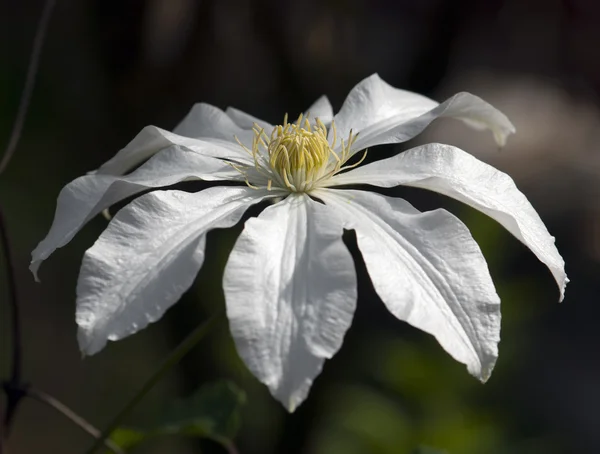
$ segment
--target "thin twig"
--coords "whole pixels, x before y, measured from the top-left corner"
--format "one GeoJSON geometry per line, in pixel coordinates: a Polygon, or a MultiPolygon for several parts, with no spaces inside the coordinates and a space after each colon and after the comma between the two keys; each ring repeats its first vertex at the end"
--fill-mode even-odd
{"type": "MultiPolygon", "coordinates": [[[[38,389],[31,387],[29,387],[25,390],[26,396],[38,401],[52,408],[61,414],[84,431],[96,439],[101,438],[101,431],[95,427],[64,404],[52,396],[38,389]]],[[[107,438],[104,442],[105,447],[117,454],[124,454],[124,451],[120,447],[107,438]]]]}
{"type": "Polygon", "coordinates": [[[8,144],[0,163],[0,175],[5,170],[17,147],[26,118],[29,105],[35,84],[37,74],[42,50],[51,14],[55,4],[55,0],[46,0],[37,28],[36,34],[30,59],[25,84],[21,96],[16,117],[8,144]]]}
{"type": "MultiPolygon", "coordinates": [[[[9,381],[11,389],[16,389],[21,382],[22,346],[22,341],[19,308],[14,263],[12,257],[9,238],[6,227],[4,215],[0,206],[0,240],[4,254],[8,288],[10,319],[12,339],[11,360],[11,369],[9,381]]],[[[3,424],[4,428],[4,437],[8,437],[11,425],[19,403],[23,395],[18,392],[7,392],[7,401],[3,424]]]]}
{"type": "MultiPolygon", "coordinates": [[[[12,339],[11,370],[10,380],[4,388],[7,395],[7,402],[0,437],[0,449],[2,453],[6,452],[6,439],[9,434],[13,419],[23,394],[17,390],[21,380],[21,366],[22,358],[21,329],[14,266],[10,249],[10,244],[3,214],[0,209],[0,239],[5,258],[7,273],[12,339]]],[[[17,113],[8,144],[0,162],[0,174],[2,174],[8,165],[17,147],[25,121],[34,86],[43,45],[51,14],[55,4],[55,0],[47,0],[39,20],[31,54],[26,78],[17,113]]]]}
{"type": "Polygon", "coordinates": [[[162,378],[175,365],[202,339],[214,324],[223,311],[219,311],[211,316],[208,320],[201,324],[196,328],[172,351],[158,368],[149,378],[138,392],[113,419],[101,435],[87,452],[87,454],[94,454],[110,436],[114,430],[120,426],[133,409],[143,398],[162,378]]]}

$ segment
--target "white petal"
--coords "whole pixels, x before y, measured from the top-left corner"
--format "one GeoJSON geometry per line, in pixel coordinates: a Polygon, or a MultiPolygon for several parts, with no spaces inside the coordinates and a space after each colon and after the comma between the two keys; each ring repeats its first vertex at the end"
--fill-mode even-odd
{"type": "Polygon", "coordinates": [[[102,349],[108,340],[119,340],[140,330],[160,318],[169,307],[174,304],[190,286],[203,262],[205,234],[209,229],[229,227],[237,223],[245,210],[252,204],[272,195],[245,187],[214,187],[198,193],[190,193],[179,191],[157,191],[142,196],[118,212],[107,228],[84,256],[77,287],[77,306],[76,321],[79,326],[78,337],[81,350],[90,356],[102,349]]]}
{"type": "Polygon", "coordinates": [[[460,93],[450,98],[441,104],[421,95],[392,87],[381,79],[378,75],[374,74],[361,82],[351,90],[340,111],[334,118],[338,137],[346,139],[351,130],[359,135],[352,148],[354,152],[379,144],[398,143],[410,140],[421,132],[434,120],[439,117],[452,117],[460,119],[476,129],[490,129],[493,133],[496,141],[500,147],[505,144],[507,136],[515,131],[514,127],[505,115],[478,97],[467,93],[460,93]]]}
{"type": "Polygon", "coordinates": [[[240,128],[251,130],[256,123],[259,127],[264,128],[266,133],[270,136],[273,126],[267,122],[259,119],[253,116],[242,111],[232,107],[228,107],[225,112],[236,124],[240,128]]]}
{"type": "Polygon", "coordinates": [[[201,140],[183,136],[152,126],[147,126],[124,148],[98,169],[95,173],[113,175],[122,175],[163,149],[176,145],[196,152],[203,155],[242,161],[251,163],[252,161],[239,145],[239,144],[217,138],[205,138],[201,140]]]}
{"type": "Polygon", "coordinates": [[[240,355],[253,373],[289,411],[293,411],[306,397],[314,378],[320,373],[324,360],[333,356],[341,346],[345,332],[351,324],[356,302],[356,276],[351,256],[343,243],[341,222],[327,207],[302,194],[290,196],[282,202],[268,208],[257,218],[250,219],[236,243],[227,263],[224,276],[224,288],[231,331],[240,355]]]}
{"type": "Polygon", "coordinates": [[[328,125],[331,121],[333,117],[333,109],[329,100],[324,94],[314,102],[306,112],[310,114],[310,118],[314,119],[319,118],[324,124],[328,125]]]}
{"type": "Polygon", "coordinates": [[[346,222],[345,227],[355,229],[359,247],[376,291],[391,312],[397,317],[434,336],[446,351],[457,360],[467,365],[469,372],[483,381],[488,379],[496,360],[500,329],[500,304],[484,258],[466,226],[453,215],[441,209],[422,214],[405,201],[362,191],[325,190],[314,192],[329,206],[339,212],[346,222]]]}
{"type": "Polygon", "coordinates": [[[67,244],[86,223],[103,210],[128,197],[150,188],[167,186],[188,179],[221,180],[225,179],[242,180],[241,175],[230,166],[217,159],[203,156],[198,153],[172,146],[157,154],[131,174],[124,176],[118,176],[98,174],[89,174],[78,178],[64,187],[59,195],[54,220],[49,232],[32,253],[32,259],[30,268],[37,280],[37,271],[42,261],[49,257],[56,249],[67,244]]]}
{"type": "Polygon", "coordinates": [[[560,301],[563,300],[566,285],[569,281],[564,270],[564,262],[554,243],[554,237],[550,235],[542,220],[524,195],[518,190],[511,177],[455,147],[441,144],[429,144],[424,146],[414,148],[391,158],[375,162],[334,177],[327,183],[332,186],[346,184],[369,184],[382,187],[404,185],[428,189],[449,196],[467,204],[495,219],[534,253],[541,262],[548,266],[560,289],[560,301]]]}
{"type": "Polygon", "coordinates": [[[202,139],[209,138],[219,139],[237,146],[236,137],[247,146],[251,146],[253,135],[252,129],[245,126],[241,127],[235,122],[241,118],[241,114],[249,116],[238,110],[236,114],[231,115],[231,111],[227,114],[217,107],[203,103],[199,103],[194,105],[188,114],[173,131],[176,134],[184,136],[202,139]]]}

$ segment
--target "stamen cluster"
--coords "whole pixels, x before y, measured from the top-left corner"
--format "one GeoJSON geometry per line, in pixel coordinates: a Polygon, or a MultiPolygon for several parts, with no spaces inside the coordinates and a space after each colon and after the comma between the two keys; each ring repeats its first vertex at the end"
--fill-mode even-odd
{"type": "MultiPolygon", "coordinates": [[[[258,124],[253,125],[254,136],[251,150],[238,141],[238,142],[253,159],[255,169],[267,179],[267,189],[271,189],[272,185],[295,192],[308,192],[318,186],[320,182],[343,170],[348,169],[360,164],[366,156],[366,152],[360,161],[353,165],[344,167],[345,162],[351,157],[350,149],[357,137],[350,131],[347,140],[341,139],[339,148],[336,152],[337,134],[334,122],[331,123],[332,143],[328,141],[328,130],[324,123],[318,118],[311,124],[308,113],[305,117],[302,113],[295,123],[288,123],[286,114],[282,125],[275,126],[269,136],[258,124]]],[[[250,187],[259,188],[250,181],[248,169],[236,164],[235,168],[246,176],[246,182],[250,187]]]]}

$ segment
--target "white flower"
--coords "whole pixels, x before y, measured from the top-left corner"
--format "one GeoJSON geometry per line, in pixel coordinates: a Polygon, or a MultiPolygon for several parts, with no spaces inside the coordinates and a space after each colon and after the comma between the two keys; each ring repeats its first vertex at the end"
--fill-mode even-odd
{"type": "Polygon", "coordinates": [[[361,190],[336,188],[341,185],[364,184],[385,187],[404,185],[428,189],[453,197],[493,217],[547,265],[559,285],[561,301],[567,281],[564,263],[541,219],[510,177],[450,145],[430,144],[358,168],[352,156],[367,147],[410,140],[438,117],[455,117],[478,129],[490,129],[500,147],[514,128],[506,117],[486,102],[468,93],[459,93],[441,104],[420,95],[393,88],[374,75],[360,82],[350,93],[335,118],[328,100],[322,96],[299,121],[273,126],[232,108],[223,111],[205,104],[197,104],[173,133],[147,126],[128,146],[95,172],[74,180],[61,191],[51,231],[32,253],[32,272],[57,248],[67,244],[87,221],[114,203],[142,191],[190,179],[239,181],[240,186],[217,186],[195,193],[167,189],[144,194],[119,211],[93,246],[85,253],[77,288],[77,319],[80,347],[86,355],[100,351],[108,340],[120,340],[157,320],[189,288],[203,262],[206,232],[235,225],[249,206],[268,199],[276,201],[255,218],[248,220],[229,258],[223,280],[229,323],[239,353],[251,371],[292,412],[306,397],[325,360],[335,355],[352,320],[357,299],[356,276],[351,256],[342,240],[343,229],[355,230],[359,247],[378,295],[393,315],[434,336],[446,351],[483,382],[488,378],[496,361],[500,327],[500,301],[479,248],[462,221],[443,209],[422,213],[403,200],[361,190]],[[133,173],[126,172],[146,160],[133,173]]]}

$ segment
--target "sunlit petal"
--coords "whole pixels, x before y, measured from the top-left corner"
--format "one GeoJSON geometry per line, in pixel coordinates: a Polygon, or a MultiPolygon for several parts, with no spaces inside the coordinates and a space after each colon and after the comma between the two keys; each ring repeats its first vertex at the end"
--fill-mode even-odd
{"type": "Polygon", "coordinates": [[[402,142],[412,139],[425,129],[434,119],[441,117],[451,117],[459,119],[477,129],[488,129],[492,131],[499,146],[504,146],[507,136],[515,131],[514,127],[505,115],[478,97],[468,93],[459,93],[440,104],[424,96],[392,87],[381,79],[378,75],[374,74],[361,82],[351,90],[340,111],[334,118],[339,138],[347,138],[351,130],[358,136],[353,146],[354,152],[376,145],[402,142]]]}
{"type": "Polygon", "coordinates": [[[119,151],[116,155],[104,164],[96,171],[91,173],[111,175],[123,175],[160,151],[173,146],[178,146],[208,156],[233,160],[251,162],[248,156],[238,144],[216,138],[196,139],[175,134],[153,126],[147,126],[124,148],[119,151]]]}
{"type": "Polygon", "coordinates": [[[467,204],[495,219],[534,253],[540,261],[548,266],[558,285],[562,302],[568,278],[565,273],[563,260],[554,243],[554,237],[550,235],[543,222],[524,194],[519,191],[511,177],[455,147],[441,144],[430,144],[414,148],[391,158],[374,162],[331,178],[330,185],[356,184],[368,184],[383,187],[402,185],[424,188],[449,196],[467,204]]]}
{"type": "Polygon", "coordinates": [[[124,176],[118,176],[98,174],[89,174],[78,178],[64,187],[59,194],[53,223],[47,235],[38,245],[33,252],[30,268],[37,280],[37,271],[43,260],[47,259],[55,250],[67,244],[90,219],[117,202],[150,188],[163,187],[182,181],[192,179],[219,180],[243,180],[241,175],[230,166],[217,159],[205,157],[197,153],[172,146],[157,154],[131,174],[124,176]]]}
{"type": "Polygon", "coordinates": [[[174,304],[191,285],[204,260],[204,244],[206,232],[211,229],[229,227],[237,223],[246,209],[251,205],[271,195],[263,191],[256,191],[246,187],[214,187],[198,193],[190,193],[179,191],[156,191],[140,197],[118,212],[104,232],[84,256],[77,287],[77,305],[76,320],[79,327],[78,336],[81,352],[91,355],[102,349],[108,340],[119,340],[140,330],[160,318],[169,307],[174,304]]]}
{"type": "Polygon", "coordinates": [[[450,355],[467,366],[470,373],[485,382],[489,377],[496,361],[500,329],[500,304],[484,258],[466,226],[453,215],[442,209],[421,213],[405,201],[363,191],[344,190],[317,190],[316,195],[345,220],[345,228],[355,228],[359,247],[376,291],[390,311],[397,317],[426,332],[432,334],[450,355]]]}
{"type": "Polygon", "coordinates": [[[230,326],[239,354],[256,377],[269,387],[270,391],[289,411],[293,411],[306,397],[315,377],[320,373],[324,360],[333,356],[340,347],[345,333],[351,323],[356,303],[356,276],[351,256],[342,240],[342,226],[338,218],[323,205],[310,199],[306,194],[291,195],[282,202],[268,208],[258,217],[249,220],[234,247],[226,267],[224,278],[224,289],[230,326]]]}

